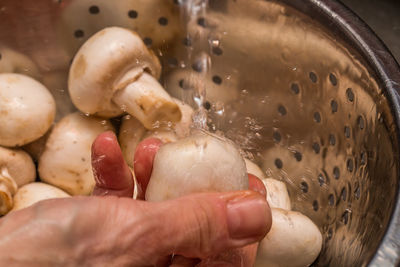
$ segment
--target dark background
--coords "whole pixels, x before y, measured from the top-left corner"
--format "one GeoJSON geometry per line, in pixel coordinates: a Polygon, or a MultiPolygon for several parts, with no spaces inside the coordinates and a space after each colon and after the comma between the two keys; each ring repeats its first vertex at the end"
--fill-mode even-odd
{"type": "Polygon", "coordinates": [[[358,15],[371,27],[387,46],[400,64],[400,0],[341,0],[344,4],[354,11],[358,15]]]}

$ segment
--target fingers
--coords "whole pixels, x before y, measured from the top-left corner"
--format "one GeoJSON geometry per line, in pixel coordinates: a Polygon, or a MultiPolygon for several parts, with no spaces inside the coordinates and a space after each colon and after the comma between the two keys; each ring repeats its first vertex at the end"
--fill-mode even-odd
{"type": "Polygon", "coordinates": [[[203,260],[197,267],[204,267],[237,266],[254,266],[255,262],[256,255],[257,253],[258,243],[254,243],[244,247],[230,250],[203,260]]]}
{"type": "Polygon", "coordinates": [[[170,265],[168,266],[171,267],[189,267],[198,266],[198,265],[201,261],[198,259],[186,258],[182,256],[178,255],[179,256],[174,256],[170,265]]]}
{"type": "Polygon", "coordinates": [[[154,158],[158,150],[162,146],[162,141],[156,138],[149,138],[139,143],[136,149],[134,157],[134,170],[138,184],[139,184],[142,190],[143,194],[146,192],[146,189],[150,179],[153,165],[154,158]]]}
{"type": "Polygon", "coordinates": [[[252,190],[257,192],[263,195],[264,196],[266,196],[267,192],[264,184],[259,178],[251,174],[248,174],[249,184],[249,190],[252,190]]]}
{"type": "Polygon", "coordinates": [[[134,188],[133,176],[129,168],[124,159],[117,140],[115,134],[109,131],[101,134],[97,137],[92,146],[92,166],[96,184],[92,195],[113,195],[123,197],[132,197],[134,188]]]}
{"type": "Polygon", "coordinates": [[[252,191],[242,191],[225,193],[205,193],[192,195],[173,200],[162,202],[151,202],[139,201],[127,198],[109,197],[105,198],[93,197],[79,197],[42,201],[28,209],[15,212],[5,217],[3,224],[9,222],[12,228],[16,230],[13,236],[8,234],[8,238],[18,242],[11,248],[20,247],[24,248],[23,256],[31,256],[48,263],[49,257],[41,257],[40,248],[46,247],[48,255],[66,255],[65,258],[50,257],[54,266],[58,259],[64,264],[71,265],[89,265],[144,266],[156,264],[160,258],[170,255],[181,255],[188,258],[206,258],[233,249],[242,247],[257,242],[262,239],[271,227],[271,213],[264,196],[252,191]],[[14,219],[17,214],[30,213],[31,218],[25,222],[27,227],[15,229],[14,219]],[[37,242],[34,247],[29,241],[33,236],[37,242]],[[60,220],[60,211],[66,220],[60,220]]]}
{"type": "MultiPolygon", "coordinates": [[[[264,196],[252,191],[240,191],[228,193],[208,193],[196,194],[169,201],[155,203],[138,201],[137,204],[141,206],[140,210],[137,214],[141,223],[136,230],[145,232],[147,237],[139,240],[146,242],[140,246],[142,253],[146,253],[148,258],[157,257],[170,254],[181,255],[188,258],[205,258],[230,249],[242,247],[261,240],[269,230],[271,226],[271,212],[264,196]]],[[[128,212],[133,212],[131,207],[128,212]]]]}

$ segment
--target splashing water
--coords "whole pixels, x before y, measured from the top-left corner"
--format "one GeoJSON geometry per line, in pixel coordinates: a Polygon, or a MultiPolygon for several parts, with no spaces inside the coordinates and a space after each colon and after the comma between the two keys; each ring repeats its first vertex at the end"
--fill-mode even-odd
{"type": "MultiPolygon", "coordinates": [[[[208,44],[208,41],[205,37],[204,40],[200,39],[197,43],[195,43],[191,49],[188,49],[188,60],[190,60],[193,56],[201,58],[198,62],[201,66],[198,67],[201,69],[200,73],[201,77],[200,82],[196,87],[196,92],[194,92],[194,102],[197,106],[192,119],[192,128],[197,129],[204,130],[208,130],[207,121],[207,111],[204,107],[205,100],[206,94],[206,90],[205,81],[207,73],[211,64],[209,57],[206,51],[202,48],[204,44],[208,44]],[[194,55],[192,54],[197,53],[194,55]]],[[[200,17],[204,17],[208,4],[208,0],[178,0],[181,7],[182,18],[185,24],[184,25],[188,25],[193,21],[200,17]]],[[[189,27],[187,26],[186,31],[189,39],[189,27]]],[[[188,77],[190,81],[196,77],[188,77]]]]}

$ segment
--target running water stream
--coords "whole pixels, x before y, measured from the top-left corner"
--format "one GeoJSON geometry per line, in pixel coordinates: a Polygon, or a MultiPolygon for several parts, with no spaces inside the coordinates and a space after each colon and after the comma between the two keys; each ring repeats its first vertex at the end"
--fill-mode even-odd
{"type": "MultiPolygon", "coordinates": [[[[194,93],[193,98],[194,102],[197,106],[194,114],[192,118],[193,122],[193,129],[208,130],[207,122],[208,120],[207,111],[204,107],[207,89],[204,81],[211,65],[210,57],[208,55],[208,51],[204,51],[209,41],[205,38],[196,41],[192,48],[187,50],[188,52],[187,57],[189,61],[193,58],[195,58],[201,55],[203,59],[203,62],[201,62],[202,67],[201,76],[201,80],[196,89],[194,93]]],[[[180,4],[182,17],[181,18],[186,26],[186,32],[188,38],[189,36],[189,29],[188,25],[193,21],[205,16],[208,4],[208,0],[178,0],[180,4]]],[[[194,77],[189,77],[190,79],[194,77]]]]}

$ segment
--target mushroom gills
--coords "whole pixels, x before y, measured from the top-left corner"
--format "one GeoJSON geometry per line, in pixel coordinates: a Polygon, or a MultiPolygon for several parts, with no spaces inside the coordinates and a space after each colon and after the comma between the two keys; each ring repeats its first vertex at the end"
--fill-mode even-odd
{"type": "Polygon", "coordinates": [[[11,177],[9,174],[7,169],[3,167],[3,168],[0,169],[0,216],[7,214],[12,208],[13,206],[13,196],[16,192],[18,187],[16,183],[11,177]]]}

